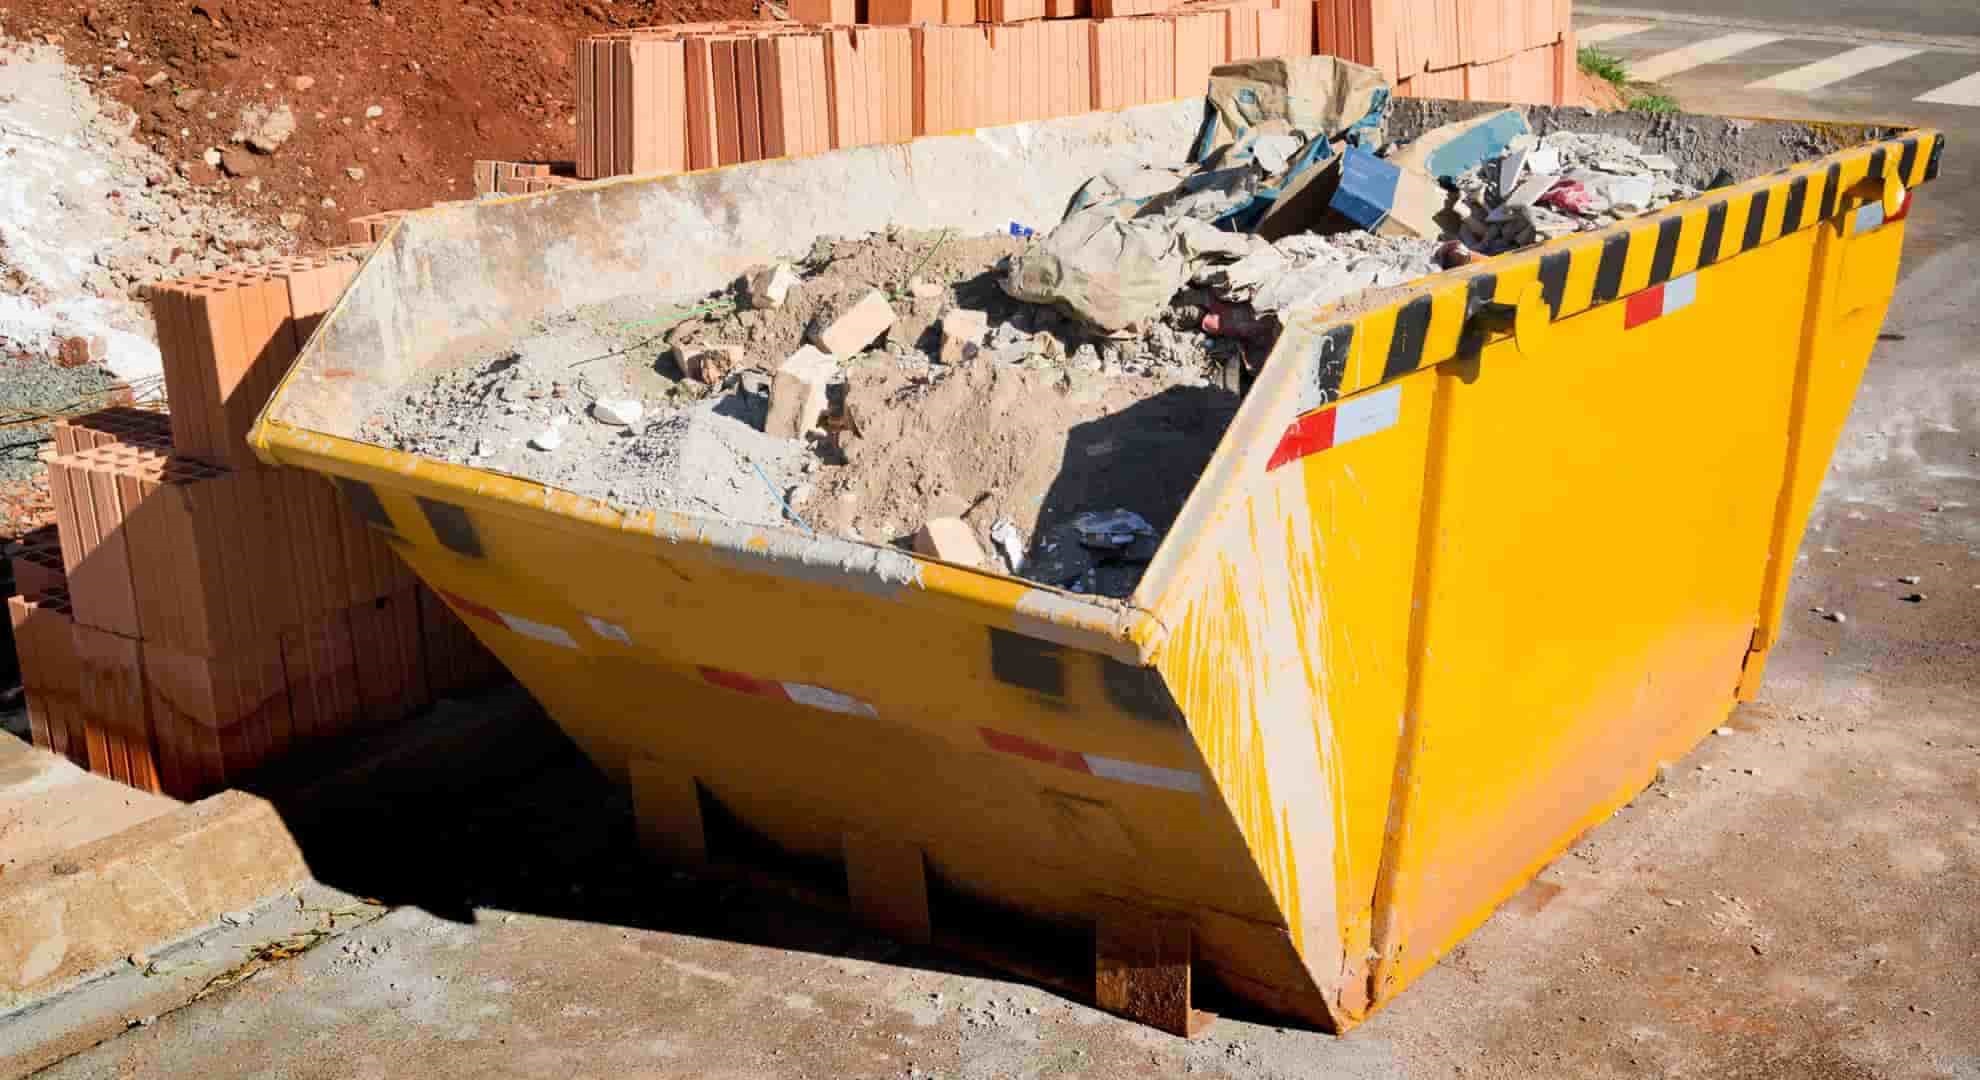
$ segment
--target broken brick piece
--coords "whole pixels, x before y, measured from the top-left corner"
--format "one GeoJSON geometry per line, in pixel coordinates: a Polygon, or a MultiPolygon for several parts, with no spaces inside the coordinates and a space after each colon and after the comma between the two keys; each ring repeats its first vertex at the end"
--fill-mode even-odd
{"type": "Polygon", "coordinates": [[[971,527],[960,518],[947,517],[928,520],[915,533],[912,541],[915,552],[945,561],[974,568],[981,568],[987,564],[984,553],[971,527]]]}
{"type": "Polygon", "coordinates": [[[868,347],[892,326],[896,318],[882,291],[871,290],[857,302],[841,311],[830,323],[814,333],[813,339],[819,347],[835,356],[853,356],[868,347]]]}
{"type": "Polygon", "coordinates": [[[764,429],[767,434],[788,439],[802,439],[805,433],[818,425],[829,408],[828,383],[838,370],[837,358],[810,345],[803,345],[778,368],[772,380],[769,410],[764,429]]]}

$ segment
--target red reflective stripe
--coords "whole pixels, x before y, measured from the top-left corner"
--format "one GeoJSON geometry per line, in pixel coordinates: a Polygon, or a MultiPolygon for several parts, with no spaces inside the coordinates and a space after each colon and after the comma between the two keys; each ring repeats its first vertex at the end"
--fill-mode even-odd
{"type": "Polygon", "coordinates": [[[1626,301],[1624,329],[1630,329],[1657,318],[1663,313],[1664,287],[1662,284],[1630,296],[1626,301]]]}
{"type": "Polygon", "coordinates": [[[740,673],[716,668],[703,666],[698,668],[705,680],[718,686],[743,693],[788,699],[780,682],[760,679],[740,673]]]}
{"type": "Polygon", "coordinates": [[[1911,207],[1912,199],[1912,193],[1911,189],[1906,189],[1903,196],[1899,210],[1895,215],[1889,215],[1885,218],[1886,223],[1900,221],[1906,218],[1911,207]]]}
{"type": "Polygon", "coordinates": [[[506,626],[506,622],[498,612],[449,591],[435,589],[438,593],[457,609],[495,624],[506,626]]]}
{"type": "Polygon", "coordinates": [[[1289,425],[1266,466],[1268,472],[1293,461],[1330,448],[1334,439],[1337,409],[1329,409],[1323,412],[1314,413],[1300,418],[1289,425]]]}
{"type": "Polygon", "coordinates": [[[1017,735],[984,727],[979,730],[986,744],[990,749],[1085,773],[1091,772],[1083,756],[1075,752],[1063,750],[1017,735]]]}

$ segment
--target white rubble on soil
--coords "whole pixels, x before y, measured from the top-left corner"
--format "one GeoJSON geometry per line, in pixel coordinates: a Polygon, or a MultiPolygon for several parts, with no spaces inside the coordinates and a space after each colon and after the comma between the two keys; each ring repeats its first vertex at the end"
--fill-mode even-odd
{"type": "Polygon", "coordinates": [[[786,524],[783,493],[799,485],[815,464],[804,444],[770,437],[759,430],[767,403],[763,394],[740,388],[677,408],[646,406],[617,369],[586,361],[613,353],[614,344],[582,321],[557,321],[509,351],[460,367],[407,392],[369,425],[397,449],[537,481],[627,507],[696,513],[754,525],[786,524]]]}
{"type": "Polygon", "coordinates": [[[602,423],[618,426],[630,426],[638,423],[644,411],[642,403],[636,399],[614,399],[602,398],[593,403],[592,411],[595,418],[602,423]]]}
{"type": "Polygon", "coordinates": [[[142,394],[156,387],[161,365],[148,308],[132,294],[139,285],[214,270],[239,260],[228,247],[253,249],[271,241],[251,223],[210,205],[162,160],[131,137],[135,119],[121,105],[101,105],[56,48],[14,45],[0,50],[0,348],[53,356],[63,338],[80,337],[99,347],[106,368],[142,394]]]}
{"type": "Polygon", "coordinates": [[[1522,135],[1513,140],[1506,153],[1458,176],[1460,237],[1473,250],[1492,255],[1581,231],[1590,231],[1696,195],[1697,191],[1676,180],[1677,163],[1665,155],[1647,152],[1632,142],[1617,135],[1557,132],[1541,137],[1522,135]]]}

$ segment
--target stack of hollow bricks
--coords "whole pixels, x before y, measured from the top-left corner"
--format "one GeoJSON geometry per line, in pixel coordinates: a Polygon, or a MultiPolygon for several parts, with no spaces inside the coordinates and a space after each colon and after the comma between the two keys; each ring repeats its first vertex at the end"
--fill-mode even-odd
{"type": "Polygon", "coordinates": [[[533,163],[492,160],[477,160],[474,164],[474,182],[477,195],[500,194],[530,194],[576,183],[578,178],[547,163],[533,163]]]}
{"type": "Polygon", "coordinates": [[[1398,94],[1546,104],[1568,103],[1575,95],[1575,60],[1567,0],[1142,0],[792,0],[793,22],[704,23],[613,32],[581,39],[577,54],[578,178],[676,172],[1169,100],[1201,93],[1212,66],[1259,57],[1331,54],[1381,68],[1395,79],[1398,94]]]}
{"type": "Polygon", "coordinates": [[[313,327],[356,269],[349,251],[318,258],[295,258],[153,286],[152,295],[171,413],[126,407],[104,410],[57,423],[49,479],[58,521],[24,538],[9,553],[18,594],[9,600],[35,742],[98,774],[181,798],[201,797],[309,743],[396,722],[436,694],[470,688],[500,677],[500,668],[446,606],[424,590],[386,543],[317,476],[258,463],[244,441],[249,427],[313,327]]]}

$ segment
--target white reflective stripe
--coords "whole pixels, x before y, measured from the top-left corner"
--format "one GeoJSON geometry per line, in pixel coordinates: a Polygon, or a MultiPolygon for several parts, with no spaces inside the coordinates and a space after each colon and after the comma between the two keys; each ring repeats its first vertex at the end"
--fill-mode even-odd
{"type": "Polygon", "coordinates": [[[1748,84],[1748,88],[1797,92],[1809,92],[1880,67],[1900,61],[1923,52],[1922,48],[1885,45],[1866,45],[1748,84]]]}
{"type": "Polygon", "coordinates": [[[1858,208],[1854,216],[1854,231],[1860,233],[1875,229],[1884,223],[1884,213],[1881,201],[1873,201],[1858,208]]]}
{"type": "Polygon", "coordinates": [[[1333,360],[1344,366],[1346,357],[1332,355],[1340,350],[1340,346],[1331,334],[1323,334],[1315,339],[1311,352],[1307,359],[1308,367],[1300,383],[1295,415],[1302,415],[1322,407],[1330,402],[1329,392],[1320,385],[1319,373],[1333,360]]]}
{"type": "Polygon", "coordinates": [[[781,685],[789,699],[797,703],[811,707],[844,714],[871,717],[877,717],[877,710],[871,705],[848,696],[825,688],[802,683],[784,682],[781,685]]]}
{"type": "Polygon", "coordinates": [[[1088,768],[1095,775],[1106,779],[1184,792],[1195,792],[1201,790],[1200,776],[1194,772],[1110,758],[1092,754],[1081,754],[1088,768]]]}
{"type": "Polygon", "coordinates": [[[594,633],[603,638],[622,644],[631,645],[632,641],[629,634],[621,627],[606,620],[586,614],[584,618],[587,625],[594,633]]]}
{"type": "Polygon", "coordinates": [[[1913,100],[1923,103],[1964,106],[1980,105],[1980,73],[1976,73],[1918,96],[1913,100]]]}
{"type": "Polygon", "coordinates": [[[577,644],[570,634],[562,628],[554,625],[542,623],[509,613],[497,611],[503,622],[512,631],[569,649],[577,649],[577,644]]]}
{"type": "Polygon", "coordinates": [[[1693,303],[1696,297],[1697,282],[1695,272],[1670,280],[1665,284],[1663,292],[1662,315],[1669,315],[1693,303]]]}
{"type": "Polygon", "coordinates": [[[1722,61],[1739,53],[1781,40],[1781,35],[1754,33],[1729,33],[1653,56],[1640,63],[1629,64],[1627,68],[1630,80],[1637,82],[1655,82],[1702,65],[1722,61]]]}
{"type": "Polygon", "coordinates": [[[1401,386],[1395,386],[1346,401],[1336,409],[1333,445],[1337,446],[1355,439],[1387,429],[1399,422],[1401,386]]]}
{"type": "Polygon", "coordinates": [[[1584,45],[1601,43],[1650,29],[1654,24],[1646,22],[1608,22],[1575,29],[1574,33],[1577,44],[1584,45]]]}

